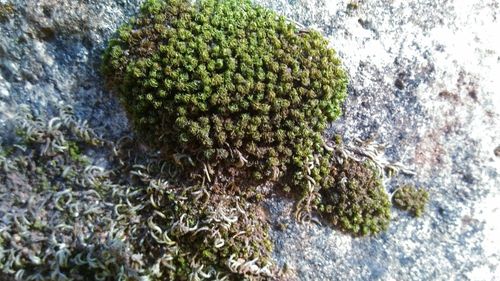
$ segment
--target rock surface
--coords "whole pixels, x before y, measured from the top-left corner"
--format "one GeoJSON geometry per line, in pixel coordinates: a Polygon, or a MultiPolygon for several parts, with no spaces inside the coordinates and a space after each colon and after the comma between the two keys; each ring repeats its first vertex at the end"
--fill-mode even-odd
{"type": "MultiPolygon", "coordinates": [[[[279,265],[288,264],[290,279],[310,280],[496,280],[500,274],[500,229],[498,203],[500,199],[500,93],[498,89],[500,73],[500,43],[495,36],[500,28],[500,6],[497,0],[457,1],[422,0],[416,1],[361,1],[357,2],[318,0],[257,0],[264,5],[309,28],[317,29],[330,38],[350,76],[349,97],[345,104],[345,115],[328,130],[343,136],[348,144],[358,138],[386,145],[382,155],[389,161],[399,162],[416,172],[415,177],[399,175],[386,183],[390,193],[400,184],[413,183],[429,190],[431,201],[423,217],[416,219],[394,209],[391,225],[387,232],[372,238],[353,238],[328,227],[311,223],[299,224],[292,219],[293,202],[280,198],[272,198],[265,203],[269,210],[269,219],[274,225],[285,224],[285,230],[273,229],[271,234],[275,242],[275,258],[279,265]]],[[[101,52],[114,30],[138,9],[139,1],[125,0],[24,0],[9,1],[0,0],[1,5],[13,4],[13,11],[0,15],[0,142],[9,142],[11,120],[22,104],[28,105],[34,115],[51,115],[58,104],[72,105],[79,117],[87,120],[96,131],[111,139],[118,138],[129,129],[124,113],[116,99],[105,90],[98,70],[101,52]]]]}

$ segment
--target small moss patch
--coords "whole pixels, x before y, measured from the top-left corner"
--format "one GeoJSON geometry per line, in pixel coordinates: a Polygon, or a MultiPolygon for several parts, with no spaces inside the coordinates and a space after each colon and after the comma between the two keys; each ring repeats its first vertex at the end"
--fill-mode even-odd
{"type": "Polygon", "coordinates": [[[422,189],[418,189],[411,185],[404,185],[406,186],[399,187],[393,196],[393,201],[395,206],[402,210],[408,211],[412,216],[418,217],[422,215],[426,205],[429,199],[429,194],[426,190],[422,189]]]}
{"type": "Polygon", "coordinates": [[[381,183],[380,178],[368,162],[359,162],[349,159],[332,167],[331,171],[331,175],[335,180],[332,185],[321,190],[322,199],[321,213],[334,225],[347,232],[361,235],[374,234],[383,231],[388,227],[390,219],[390,201],[385,189],[381,183]]]}

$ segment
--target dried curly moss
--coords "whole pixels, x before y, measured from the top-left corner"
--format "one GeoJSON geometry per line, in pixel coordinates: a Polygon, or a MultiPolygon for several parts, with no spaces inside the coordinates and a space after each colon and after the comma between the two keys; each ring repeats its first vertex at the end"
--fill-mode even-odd
{"type": "Polygon", "coordinates": [[[84,123],[76,119],[65,109],[61,114],[48,120],[34,118],[30,115],[22,116],[21,121],[15,124],[19,137],[14,145],[0,146],[0,241],[0,280],[243,280],[261,280],[273,276],[275,271],[271,256],[271,243],[268,233],[268,225],[261,213],[249,202],[247,194],[226,187],[208,191],[205,185],[182,178],[179,169],[158,158],[155,151],[140,151],[137,142],[129,137],[123,137],[116,144],[99,138],[84,123]],[[104,168],[91,163],[89,153],[95,160],[97,151],[108,161],[104,168]]]}
{"type": "Polygon", "coordinates": [[[140,273],[136,265],[135,253],[122,233],[113,230],[119,223],[110,206],[111,193],[118,195],[120,191],[114,192],[109,180],[109,172],[101,167],[92,165],[82,150],[85,146],[89,150],[105,144],[86,125],[73,117],[70,110],[64,109],[60,115],[49,120],[33,118],[30,114],[22,115],[15,121],[16,131],[19,136],[13,145],[4,147],[0,144],[0,212],[2,216],[0,223],[0,280],[12,277],[16,280],[119,280],[139,280],[140,273]]]}
{"type": "Polygon", "coordinates": [[[411,185],[405,185],[398,188],[394,194],[393,199],[394,205],[400,209],[409,212],[413,216],[419,217],[422,215],[429,198],[429,194],[426,190],[422,189],[418,189],[411,185]]]}
{"type": "Polygon", "coordinates": [[[346,95],[346,76],[334,51],[327,46],[328,42],[316,31],[300,31],[273,12],[242,0],[219,1],[201,0],[192,5],[187,1],[178,0],[172,1],[150,0],[145,3],[138,18],[120,28],[117,37],[112,40],[104,56],[103,72],[108,82],[118,93],[137,129],[154,145],[168,151],[177,150],[217,164],[225,160],[239,162],[252,167],[255,179],[268,178],[276,179],[291,165],[303,167],[310,155],[321,147],[321,135],[328,123],[339,116],[341,103],[346,95]]]}

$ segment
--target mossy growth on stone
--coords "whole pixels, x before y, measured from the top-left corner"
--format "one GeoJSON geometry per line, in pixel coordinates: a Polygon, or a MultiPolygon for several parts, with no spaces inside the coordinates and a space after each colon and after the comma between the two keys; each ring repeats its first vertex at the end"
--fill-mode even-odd
{"type": "MultiPolygon", "coordinates": [[[[121,100],[139,136],[153,148],[162,150],[164,156],[182,165],[181,159],[187,159],[191,166],[204,168],[202,172],[194,172],[207,183],[218,185],[230,184],[227,180],[237,177],[262,181],[271,180],[298,196],[297,213],[322,212],[329,221],[343,230],[356,234],[374,234],[386,228],[389,220],[390,203],[377,174],[367,164],[341,157],[341,151],[326,147],[322,134],[327,125],[341,114],[340,106],[346,95],[347,78],[334,51],[327,46],[328,42],[316,31],[300,30],[275,13],[244,0],[218,1],[214,0],[182,1],[147,0],[144,4],[138,17],[120,27],[115,38],[111,39],[103,57],[102,70],[107,82],[121,100]]],[[[254,198],[261,198],[263,194],[256,194],[254,198]]]]}
{"type": "Polygon", "coordinates": [[[83,122],[75,118],[69,109],[64,109],[60,115],[50,118],[35,118],[28,113],[16,118],[13,125],[18,137],[9,144],[0,143],[0,211],[3,215],[0,221],[0,280],[155,280],[271,280],[276,271],[271,256],[272,243],[268,234],[268,224],[265,216],[247,197],[252,195],[231,187],[208,191],[202,183],[186,180],[176,166],[160,158],[155,150],[140,151],[138,142],[126,136],[116,143],[99,137],[83,122]],[[97,152],[110,162],[101,166],[90,161],[97,152]]]}
{"type": "Polygon", "coordinates": [[[384,230],[388,227],[390,219],[390,200],[381,181],[379,176],[369,162],[360,162],[350,159],[343,159],[341,163],[337,162],[332,167],[330,171],[330,176],[334,179],[331,185],[325,187],[320,191],[322,198],[322,203],[319,209],[323,216],[334,225],[347,232],[359,235],[375,234],[384,230]]]}
{"type": "MultiPolygon", "coordinates": [[[[16,136],[9,144],[0,144],[0,210],[2,217],[0,224],[0,280],[138,280],[139,273],[132,256],[137,254],[124,238],[123,232],[113,230],[121,227],[110,202],[122,191],[111,189],[111,172],[91,164],[88,160],[90,155],[84,153],[83,148],[104,150],[104,144],[84,123],[76,120],[69,110],[65,108],[60,115],[48,120],[44,118],[35,118],[28,113],[18,116],[14,121],[16,136]]],[[[119,187],[119,182],[115,180],[114,185],[119,187]]]]}
{"type": "Polygon", "coordinates": [[[412,185],[404,185],[397,189],[393,196],[393,201],[395,206],[400,209],[409,212],[413,216],[419,217],[422,215],[429,198],[429,194],[426,190],[422,189],[418,189],[412,185]]]}
{"type": "Polygon", "coordinates": [[[327,47],[328,41],[315,31],[301,31],[274,12],[252,4],[246,0],[230,0],[226,1],[202,0],[194,3],[184,0],[147,0],[142,8],[140,15],[120,28],[117,37],[111,40],[104,55],[103,72],[108,82],[118,94],[137,130],[152,146],[160,148],[168,154],[180,152],[213,165],[238,163],[239,168],[247,167],[256,179],[278,179],[291,167],[302,168],[314,152],[321,148],[322,134],[328,123],[338,117],[341,111],[340,107],[346,95],[347,78],[333,49],[327,47]]]}

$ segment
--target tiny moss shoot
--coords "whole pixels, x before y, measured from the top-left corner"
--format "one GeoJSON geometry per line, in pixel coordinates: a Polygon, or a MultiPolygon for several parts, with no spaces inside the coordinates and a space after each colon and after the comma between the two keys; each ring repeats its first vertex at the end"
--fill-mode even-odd
{"type": "Polygon", "coordinates": [[[353,2],[348,3],[347,5],[347,9],[350,10],[357,10],[359,8],[359,4],[358,3],[353,1],[353,2]]]}

